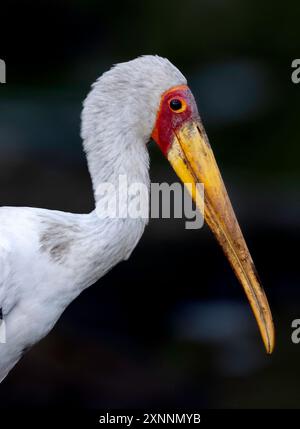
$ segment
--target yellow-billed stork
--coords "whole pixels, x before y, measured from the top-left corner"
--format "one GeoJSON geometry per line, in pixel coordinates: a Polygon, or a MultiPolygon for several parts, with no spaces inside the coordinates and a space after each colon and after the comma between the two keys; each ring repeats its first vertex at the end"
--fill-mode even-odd
{"type": "MultiPolygon", "coordinates": [[[[184,77],[179,70],[166,59],[156,56],[144,56],[125,63],[118,64],[99,78],[94,84],[84,103],[82,118],[82,137],[93,185],[97,208],[97,188],[103,181],[118,185],[119,175],[126,175],[128,183],[142,183],[149,189],[149,165],[147,144],[151,137],[155,140],[181,180],[192,185],[190,191],[195,201],[197,190],[196,183],[203,183],[205,188],[205,220],[217,238],[245,291],[257,321],[267,352],[271,353],[274,346],[274,328],[267,299],[258,279],[253,262],[235,216],[212,151],[200,119],[195,101],[184,77]]],[[[110,269],[121,261],[128,258],[143,234],[148,219],[126,217],[119,218],[99,217],[96,209],[89,214],[76,214],[32,208],[1,207],[0,215],[0,314],[6,329],[6,342],[0,343],[0,380],[4,379],[26,350],[46,335],[52,328],[66,307],[84,290],[100,278],[110,269]]]]}

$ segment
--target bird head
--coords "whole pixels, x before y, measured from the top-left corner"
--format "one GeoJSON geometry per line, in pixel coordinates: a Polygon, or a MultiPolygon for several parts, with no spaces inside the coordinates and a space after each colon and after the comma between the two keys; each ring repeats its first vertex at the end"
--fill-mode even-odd
{"type": "Polygon", "coordinates": [[[119,64],[99,78],[85,102],[83,113],[82,133],[88,153],[89,144],[94,145],[95,138],[91,138],[91,133],[103,132],[105,122],[109,129],[114,129],[119,134],[112,137],[114,141],[119,141],[118,135],[129,133],[132,140],[148,142],[151,137],[156,142],[182,182],[187,185],[193,199],[200,209],[197,189],[197,183],[204,184],[204,218],[223,250],[245,292],[254,313],[267,352],[271,353],[274,347],[274,330],[272,317],[268,302],[234,212],[213,153],[199,115],[195,100],[185,78],[179,70],[166,59],[156,56],[144,56],[131,61],[119,64]]]}

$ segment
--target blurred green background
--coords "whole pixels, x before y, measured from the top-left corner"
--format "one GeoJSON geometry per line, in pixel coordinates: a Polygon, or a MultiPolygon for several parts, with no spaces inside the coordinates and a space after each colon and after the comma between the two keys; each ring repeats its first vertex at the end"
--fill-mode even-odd
{"type": "MultiPolygon", "coordinates": [[[[143,54],[157,54],[169,58],[186,76],[197,100],[200,112],[241,225],[269,297],[277,331],[277,346],[272,357],[265,355],[254,320],[243,293],[209,230],[187,231],[182,220],[153,220],[130,260],[119,265],[96,285],[83,293],[67,310],[51,334],[29,352],[0,387],[1,406],[18,405],[28,406],[61,405],[102,408],[176,407],[287,408],[299,406],[300,346],[291,343],[291,321],[300,317],[299,262],[300,177],[299,154],[300,85],[291,82],[292,60],[300,57],[300,6],[297,0],[282,2],[250,0],[122,1],[77,0],[69,1],[11,1],[1,6],[0,57],[7,63],[7,84],[0,85],[0,205],[26,205],[73,211],[85,212],[93,209],[93,195],[79,136],[81,104],[92,82],[114,63],[126,61],[143,54]]],[[[175,177],[159,150],[151,144],[151,177],[153,181],[174,181],[175,177]]]]}

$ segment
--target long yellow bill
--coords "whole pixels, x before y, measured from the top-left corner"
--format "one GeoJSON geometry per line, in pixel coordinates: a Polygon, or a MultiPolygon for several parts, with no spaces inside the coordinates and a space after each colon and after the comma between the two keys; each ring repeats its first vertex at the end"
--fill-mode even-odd
{"type": "Polygon", "coordinates": [[[256,319],[267,353],[272,353],[274,347],[275,337],[271,311],[264,291],[261,285],[253,262],[232,207],[214,156],[205,132],[200,121],[189,121],[177,130],[172,144],[167,155],[169,161],[180,179],[187,184],[191,184],[188,189],[198,207],[200,201],[196,198],[197,190],[196,183],[203,183],[205,196],[204,213],[205,220],[216,237],[229,261],[247,296],[256,319]]]}

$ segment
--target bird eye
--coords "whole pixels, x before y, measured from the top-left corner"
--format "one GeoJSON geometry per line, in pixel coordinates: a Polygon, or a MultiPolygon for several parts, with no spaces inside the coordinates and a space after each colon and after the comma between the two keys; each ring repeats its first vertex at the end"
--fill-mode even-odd
{"type": "Polygon", "coordinates": [[[183,112],[186,108],[186,104],[184,100],[178,98],[174,98],[169,101],[169,105],[171,110],[177,113],[179,113],[183,112]]]}

